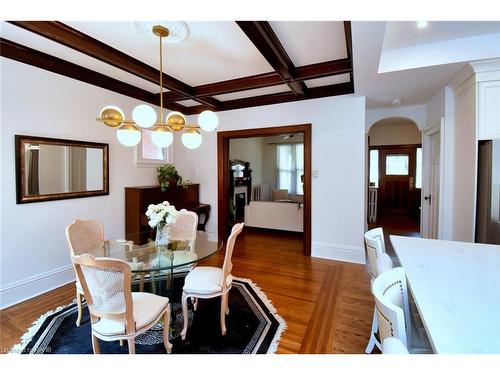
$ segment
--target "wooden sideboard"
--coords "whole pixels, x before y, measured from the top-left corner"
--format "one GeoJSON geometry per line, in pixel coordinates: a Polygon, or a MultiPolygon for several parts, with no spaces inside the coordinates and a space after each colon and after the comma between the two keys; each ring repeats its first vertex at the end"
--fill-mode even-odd
{"type": "Polygon", "coordinates": [[[191,184],[171,187],[165,191],[161,191],[159,185],[149,186],[125,187],[125,230],[127,240],[131,240],[143,244],[147,239],[147,232],[151,231],[145,213],[149,204],[157,204],[166,201],[175,206],[177,210],[184,209],[196,212],[199,218],[198,230],[204,230],[209,217],[210,205],[199,203],[199,184],[191,184]],[[142,236],[136,236],[137,233],[146,233],[142,236]]]}

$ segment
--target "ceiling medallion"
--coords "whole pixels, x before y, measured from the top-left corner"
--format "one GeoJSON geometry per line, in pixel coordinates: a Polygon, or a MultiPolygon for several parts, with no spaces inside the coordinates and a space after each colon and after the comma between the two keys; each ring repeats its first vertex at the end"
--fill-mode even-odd
{"type": "Polygon", "coordinates": [[[141,21],[139,22],[134,22],[135,27],[143,34],[149,38],[153,39],[155,36],[154,32],[152,35],[151,31],[154,27],[158,25],[168,29],[169,35],[163,38],[163,42],[168,43],[178,43],[186,39],[189,35],[189,30],[188,26],[185,22],[181,21],[141,21]]]}
{"type": "MultiPolygon", "coordinates": [[[[152,131],[151,137],[154,144],[161,148],[167,147],[173,143],[173,132],[178,132],[184,130],[181,139],[184,146],[190,149],[196,149],[201,145],[202,139],[199,129],[206,131],[212,131],[216,129],[219,121],[217,116],[214,112],[206,110],[201,113],[198,118],[198,124],[187,124],[185,115],[177,111],[173,111],[168,114],[163,123],[163,39],[167,39],[179,31],[173,31],[163,25],[153,24],[149,30],[149,33],[159,38],[160,59],[159,86],[160,84],[160,110],[159,121],[155,110],[150,106],[146,104],[140,104],[135,107],[132,112],[132,120],[126,120],[124,113],[119,107],[112,105],[105,106],[100,113],[100,117],[95,120],[110,127],[117,128],[117,137],[119,142],[125,146],[135,146],[140,142],[141,136],[141,132],[140,128],[150,128],[152,131]]],[[[187,24],[186,26],[186,32],[180,36],[184,39],[187,35],[187,24]]]]}

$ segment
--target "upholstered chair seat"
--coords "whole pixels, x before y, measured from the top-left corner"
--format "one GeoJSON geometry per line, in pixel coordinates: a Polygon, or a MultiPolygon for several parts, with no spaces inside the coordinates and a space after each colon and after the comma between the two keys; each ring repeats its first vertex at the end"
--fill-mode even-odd
{"type": "MultiPolygon", "coordinates": [[[[138,331],[149,325],[153,322],[158,320],[168,306],[169,300],[168,298],[148,293],[134,292],[132,293],[133,311],[133,316],[135,323],[135,327],[138,331]]],[[[121,319],[114,319],[105,317],[100,319],[97,323],[94,323],[92,329],[101,335],[106,336],[112,336],[125,335],[126,331],[125,322],[121,319]]]]}
{"type": "MultiPolygon", "coordinates": [[[[183,291],[187,293],[208,294],[219,292],[221,292],[223,288],[221,284],[221,281],[223,277],[223,271],[221,268],[211,267],[197,267],[186,276],[183,291]]],[[[228,275],[226,279],[226,287],[230,287],[232,280],[232,276],[228,275]]]]}

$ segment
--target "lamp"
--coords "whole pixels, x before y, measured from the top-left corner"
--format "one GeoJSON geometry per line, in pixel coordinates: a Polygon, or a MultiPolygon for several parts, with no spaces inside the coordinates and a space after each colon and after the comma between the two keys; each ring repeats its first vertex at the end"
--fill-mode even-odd
{"type": "Polygon", "coordinates": [[[173,132],[178,132],[184,130],[181,138],[184,146],[190,149],[196,149],[202,144],[202,136],[198,129],[201,129],[208,132],[216,129],[219,122],[217,114],[212,111],[207,110],[202,112],[198,118],[198,124],[191,125],[187,123],[185,115],[180,112],[173,111],[168,114],[163,123],[163,54],[162,43],[163,39],[169,36],[169,29],[160,25],[155,25],[152,29],[153,34],[159,37],[160,41],[160,114],[158,118],[156,111],[150,106],[146,104],[141,104],[135,107],[132,112],[132,117],[133,121],[125,120],[124,112],[118,106],[110,105],[103,108],[97,121],[101,122],[110,127],[117,127],[117,138],[120,143],[125,146],[135,146],[141,141],[141,133],[140,128],[151,128],[152,132],[151,137],[154,144],[161,148],[169,147],[173,141],[173,132]]]}

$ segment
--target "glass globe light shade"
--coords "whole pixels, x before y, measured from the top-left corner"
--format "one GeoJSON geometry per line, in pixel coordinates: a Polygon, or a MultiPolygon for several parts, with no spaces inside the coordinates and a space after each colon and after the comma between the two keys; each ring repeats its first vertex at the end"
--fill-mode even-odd
{"type": "Polygon", "coordinates": [[[208,131],[212,131],[216,129],[218,127],[219,121],[217,114],[213,111],[205,110],[199,115],[198,120],[199,125],[203,130],[208,131]]]}
{"type": "Polygon", "coordinates": [[[102,109],[100,113],[100,117],[105,125],[112,127],[117,127],[121,125],[123,120],[125,119],[124,112],[118,107],[113,105],[109,105],[102,108],[102,109]]]}
{"type": "Polygon", "coordinates": [[[151,106],[144,104],[140,104],[134,108],[132,113],[132,117],[135,123],[143,128],[150,128],[155,124],[157,119],[157,115],[155,111],[151,106]]]}
{"type": "Polygon", "coordinates": [[[141,138],[141,133],[139,129],[135,125],[128,123],[122,125],[118,128],[116,136],[118,140],[122,145],[130,147],[136,145],[140,142],[141,138]]]}
{"type": "Polygon", "coordinates": [[[202,141],[202,137],[200,133],[195,129],[189,129],[183,133],[181,138],[183,145],[189,149],[196,149],[201,145],[202,141]]]}
{"type": "Polygon", "coordinates": [[[153,130],[151,134],[152,142],[158,147],[163,148],[167,147],[171,145],[173,141],[173,134],[171,130],[166,126],[162,125],[158,126],[158,124],[153,130]]]}

